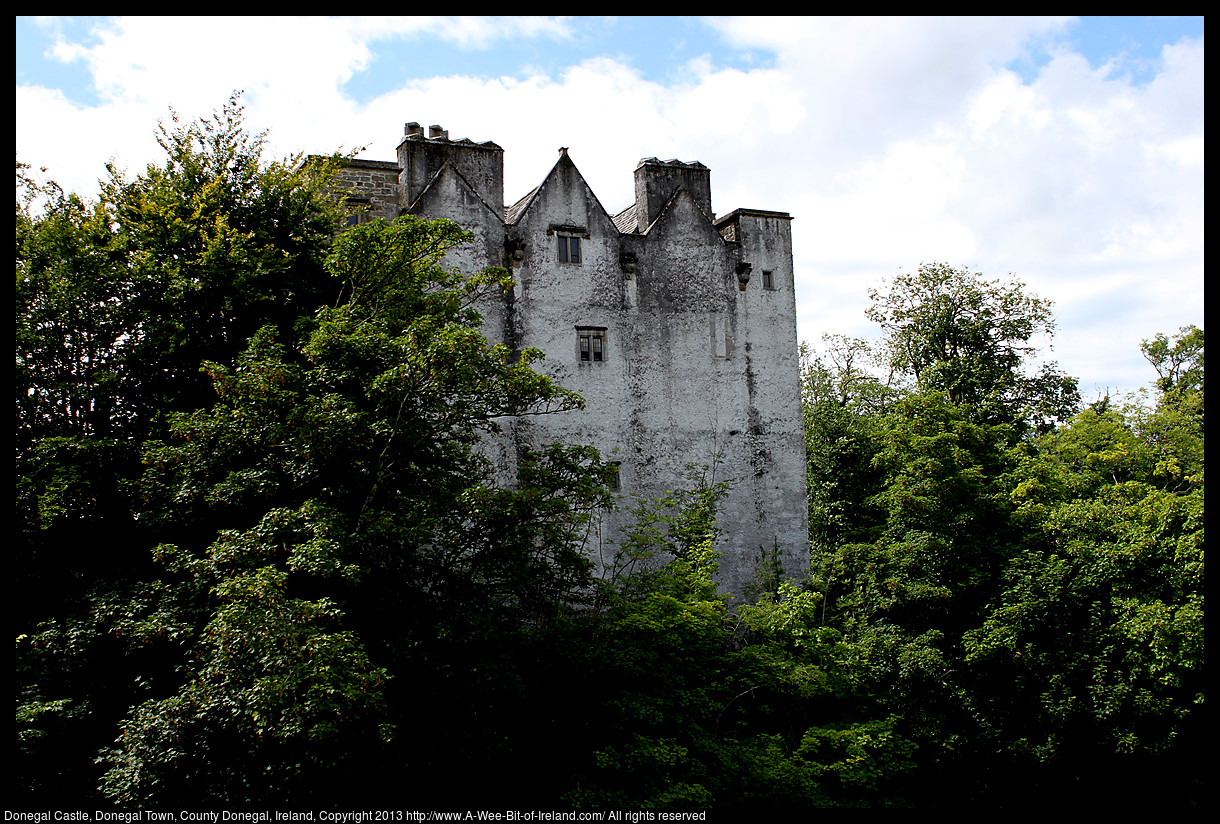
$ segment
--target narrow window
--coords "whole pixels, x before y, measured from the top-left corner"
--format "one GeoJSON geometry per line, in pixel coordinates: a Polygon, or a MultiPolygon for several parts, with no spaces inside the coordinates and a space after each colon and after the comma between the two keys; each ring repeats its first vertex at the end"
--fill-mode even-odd
{"type": "Polygon", "coordinates": [[[616,491],[621,490],[621,465],[618,461],[611,464],[612,469],[608,485],[610,489],[616,491]]]}
{"type": "Polygon", "coordinates": [[[581,263],[581,249],[580,242],[581,238],[567,235],[558,235],[558,261],[562,263],[572,263],[577,264],[581,263]]]}
{"type": "Polygon", "coordinates": [[[365,222],[369,219],[368,211],[369,205],[369,200],[365,198],[347,198],[344,205],[353,211],[346,217],[345,226],[350,228],[365,222]]]}
{"type": "Polygon", "coordinates": [[[605,345],[606,331],[602,329],[579,329],[578,334],[578,348],[580,362],[604,362],[607,354],[605,345]]]}
{"type": "Polygon", "coordinates": [[[773,289],[774,287],[773,272],[769,270],[762,270],[762,284],[765,289],[773,289]]]}
{"type": "Polygon", "coordinates": [[[721,316],[715,316],[713,320],[714,350],[714,356],[718,358],[728,358],[731,348],[731,343],[729,331],[728,319],[721,316]]]}

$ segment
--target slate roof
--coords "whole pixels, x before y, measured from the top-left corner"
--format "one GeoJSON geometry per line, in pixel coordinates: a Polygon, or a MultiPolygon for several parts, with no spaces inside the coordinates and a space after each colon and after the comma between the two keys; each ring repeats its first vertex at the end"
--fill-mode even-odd
{"type": "Polygon", "coordinates": [[[622,233],[636,233],[638,229],[635,204],[633,203],[621,212],[611,218],[617,229],[622,233]]]}
{"type": "Polygon", "coordinates": [[[505,220],[506,225],[511,225],[516,223],[527,207],[539,190],[540,186],[537,186],[511,206],[506,209],[505,220]]]}

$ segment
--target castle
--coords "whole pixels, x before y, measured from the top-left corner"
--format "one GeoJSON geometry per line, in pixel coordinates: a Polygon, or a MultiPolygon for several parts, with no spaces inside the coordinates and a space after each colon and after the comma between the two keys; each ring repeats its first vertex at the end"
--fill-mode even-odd
{"type": "Polygon", "coordinates": [[[506,477],[512,478],[519,449],[557,442],[593,445],[619,466],[617,485],[625,505],[605,515],[587,550],[600,569],[610,563],[616,537],[632,518],[630,498],[648,499],[684,485],[688,465],[714,467],[715,479],[731,485],[718,510],[721,587],[739,597],[761,564],[777,560],[786,575],[803,576],[808,564],[807,499],[789,214],[742,208],[717,218],[712,209],[709,168],[700,163],[643,159],[634,170],[635,202],[617,214],[607,213],[565,150],[540,185],[511,205],[504,205],[502,148],[494,143],[451,139],[442,127],[407,123],[396,162],[351,160],[342,176],[351,203],[365,209],[360,215],[392,219],[404,213],[452,220],[474,234],[474,242],[449,254],[445,263],[469,272],[496,265],[510,270],[515,287],[480,304],[484,336],[515,351],[534,346],[547,355],[538,368],[585,399],[586,409],[506,421],[503,436],[483,445],[506,477]]]}

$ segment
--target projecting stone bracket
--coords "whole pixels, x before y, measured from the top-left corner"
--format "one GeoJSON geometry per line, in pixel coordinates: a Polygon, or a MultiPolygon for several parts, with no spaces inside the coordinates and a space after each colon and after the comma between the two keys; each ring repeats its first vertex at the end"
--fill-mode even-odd
{"type": "Polygon", "coordinates": [[[739,283],[739,291],[745,291],[747,285],[750,279],[753,264],[743,261],[736,264],[736,272],[739,283]]]}
{"type": "Polygon", "coordinates": [[[509,266],[519,265],[524,260],[526,248],[525,240],[521,238],[506,237],[504,245],[505,251],[505,257],[508,262],[509,266]]]}

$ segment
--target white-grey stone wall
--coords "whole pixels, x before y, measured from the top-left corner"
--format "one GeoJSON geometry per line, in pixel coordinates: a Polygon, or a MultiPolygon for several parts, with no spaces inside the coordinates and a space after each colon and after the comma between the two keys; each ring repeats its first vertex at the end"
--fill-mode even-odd
{"type": "MultiPolygon", "coordinates": [[[[408,124],[399,159],[398,211],[451,219],[474,233],[475,241],[446,260],[466,271],[503,265],[512,272],[514,288],[504,295],[492,294],[482,303],[485,336],[518,351],[531,346],[547,354],[539,369],[586,399],[586,409],[506,421],[504,434],[483,447],[510,479],[516,466],[516,449],[557,442],[592,445],[620,466],[622,508],[605,514],[587,550],[604,570],[638,499],[657,497],[686,483],[688,466],[704,467],[731,486],[719,509],[722,587],[740,597],[767,556],[774,554],[787,575],[803,576],[808,566],[807,505],[789,215],[741,208],[712,222],[709,172],[702,164],[645,159],[636,170],[637,203],[616,220],[604,209],[565,150],[540,186],[512,207],[502,205],[502,151],[494,144],[452,140],[438,127],[425,139],[416,124],[408,124]],[[603,360],[581,361],[578,339],[581,332],[603,336],[603,360]],[[560,260],[559,242],[579,237],[580,262],[560,260]]],[[[360,161],[353,161],[353,183],[359,183],[360,161]]]]}

